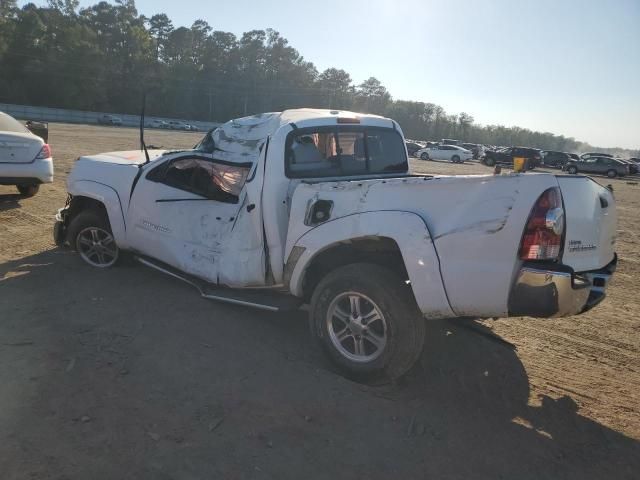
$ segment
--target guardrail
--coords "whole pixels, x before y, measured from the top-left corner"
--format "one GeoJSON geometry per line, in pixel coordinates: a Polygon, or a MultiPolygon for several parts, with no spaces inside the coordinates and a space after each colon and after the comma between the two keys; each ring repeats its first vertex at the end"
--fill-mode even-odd
{"type": "MultiPolygon", "coordinates": [[[[77,123],[84,124],[98,124],[100,118],[106,115],[112,115],[121,119],[124,126],[137,127],[140,121],[140,117],[136,115],[84,111],[54,108],[10,104],[0,103],[0,111],[4,112],[18,119],[25,120],[32,120],[52,122],[77,123]]],[[[185,122],[191,125],[195,125],[200,131],[207,131],[220,125],[220,123],[198,121],[194,120],[151,116],[146,118],[147,122],[153,119],[161,120],[166,122],[175,121],[185,122]]]]}

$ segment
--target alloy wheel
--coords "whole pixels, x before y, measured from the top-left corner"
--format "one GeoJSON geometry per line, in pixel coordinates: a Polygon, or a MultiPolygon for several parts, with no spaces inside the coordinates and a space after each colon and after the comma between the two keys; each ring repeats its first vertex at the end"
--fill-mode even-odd
{"type": "Polygon", "coordinates": [[[119,250],[111,233],[99,227],[92,226],[81,230],[76,239],[76,249],[84,260],[91,265],[95,267],[104,268],[112,266],[117,261],[119,254],[119,250]]]}
{"type": "Polygon", "coordinates": [[[327,328],[331,342],[340,354],[352,361],[364,363],[375,360],[383,353],[387,343],[388,328],[385,318],[380,308],[369,297],[357,292],[346,292],[337,296],[331,303],[327,311],[327,328]]]}

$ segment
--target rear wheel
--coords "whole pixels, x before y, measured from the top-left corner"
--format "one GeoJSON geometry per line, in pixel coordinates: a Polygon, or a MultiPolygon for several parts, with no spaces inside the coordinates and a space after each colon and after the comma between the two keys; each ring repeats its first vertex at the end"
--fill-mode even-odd
{"type": "Polygon", "coordinates": [[[40,187],[37,183],[32,185],[17,185],[17,188],[20,194],[24,197],[31,197],[35,196],[38,192],[40,187]]]}
{"type": "Polygon", "coordinates": [[[86,210],[81,212],[73,218],[69,226],[67,239],[71,245],[80,255],[85,262],[94,267],[103,268],[107,268],[115,265],[118,260],[120,255],[120,251],[115,241],[108,221],[103,215],[93,210],[86,210]]]}
{"type": "Polygon", "coordinates": [[[485,165],[486,165],[490,167],[494,166],[496,162],[495,163],[495,159],[491,158],[485,158],[485,165]]]}
{"type": "Polygon", "coordinates": [[[423,160],[429,160],[429,156],[428,153],[424,152],[420,155],[420,158],[423,160]]]}
{"type": "Polygon", "coordinates": [[[313,334],[331,360],[346,373],[355,377],[370,379],[375,377],[398,378],[407,372],[419,358],[423,348],[425,332],[425,321],[418,309],[409,287],[391,270],[373,264],[352,264],[337,269],[327,275],[315,289],[311,302],[310,321],[313,334]]]}
{"type": "Polygon", "coordinates": [[[573,166],[570,166],[567,168],[567,172],[570,174],[577,174],[578,170],[577,167],[573,166]]]}
{"type": "Polygon", "coordinates": [[[615,178],[618,174],[616,170],[612,169],[611,169],[607,171],[607,176],[610,178],[615,178]]]}
{"type": "Polygon", "coordinates": [[[451,159],[453,163],[460,163],[460,157],[457,155],[453,155],[451,159]]]}

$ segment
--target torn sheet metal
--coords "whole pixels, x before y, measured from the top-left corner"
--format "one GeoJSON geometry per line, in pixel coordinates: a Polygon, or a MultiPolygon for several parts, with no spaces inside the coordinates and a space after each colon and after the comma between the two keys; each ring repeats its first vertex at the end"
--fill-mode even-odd
{"type": "Polygon", "coordinates": [[[229,121],[208,134],[213,142],[215,147],[213,154],[216,159],[237,163],[257,162],[261,149],[269,136],[277,130],[281,124],[281,113],[264,113],[229,121]]]}

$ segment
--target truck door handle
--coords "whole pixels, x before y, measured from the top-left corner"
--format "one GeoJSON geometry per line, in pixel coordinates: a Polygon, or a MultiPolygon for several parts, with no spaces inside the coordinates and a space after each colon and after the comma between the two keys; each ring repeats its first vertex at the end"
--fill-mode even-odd
{"type": "Polygon", "coordinates": [[[246,208],[247,212],[250,212],[255,209],[255,204],[248,204],[246,208]]]}

